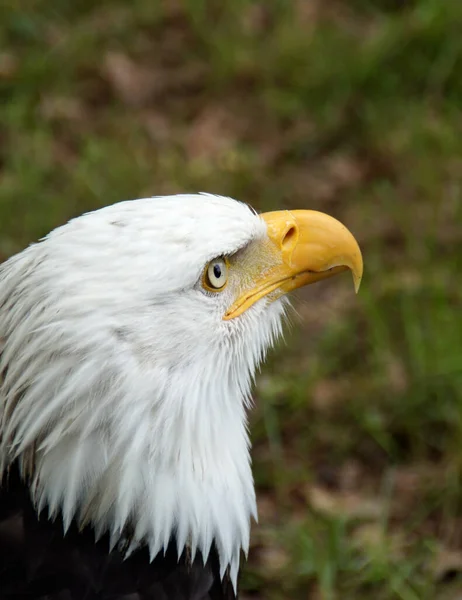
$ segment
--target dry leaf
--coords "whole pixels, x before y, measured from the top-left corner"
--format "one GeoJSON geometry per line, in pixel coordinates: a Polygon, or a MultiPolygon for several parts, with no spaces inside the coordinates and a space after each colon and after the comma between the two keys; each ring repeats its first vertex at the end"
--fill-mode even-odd
{"type": "Polygon", "coordinates": [[[409,388],[409,382],[407,372],[403,361],[395,355],[389,355],[387,362],[387,379],[392,391],[398,394],[404,393],[409,388]]]}
{"type": "Polygon", "coordinates": [[[294,6],[297,16],[297,20],[304,25],[313,28],[317,25],[321,14],[321,9],[323,5],[322,0],[296,0],[294,6]]]}
{"type": "Polygon", "coordinates": [[[444,547],[440,547],[436,554],[431,568],[434,575],[435,581],[439,582],[451,579],[454,574],[462,575],[462,551],[452,550],[444,547]]]}
{"type": "Polygon", "coordinates": [[[362,181],[365,175],[365,169],[363,163],[357,158],[350,155],[337,153],[330,156],[324,161],[324,167],[326,170],[330,179],[334,181],[337,187],[342,189],[356,186],[362,181]]]}
{"type": "Polygon", "coordinates": [[[277,501],[274,495],[269,494],[265,494],[259,493],[257,501],[258,509],[259,520],[261,523],[273,521],[278,514],[278,508],[277,501]]]}
{"type": "Polygon", "coordinates": [[[167,116],[153,111],[149,111],[144,114],[143,121],[147,132],[152,141],[157,144],[160,143],[164,143],[173,140],[172,124],[167,116]]]}
{"type": "Polygon", "coordinates": [[[245,31],[249,33],[257,34],[263,31],[267,28],[269,20],[268,8],[264,2],[251,4],[245,11],[242,11],[241,18],[242,26],[245,31]]]}
{"type": "Polygon", "coordinates": [[[119,52],[108,52],[105,57],[102,70],[104,75],[119,98],[127,105],[135,108],[147,105],[163,88],[163,80],[159,73],[154,70],[139,65],[130,58],[124,54],[119,52]]]}
{"type": "Polygon", "coordinates": [[[9,79],[13,77],[18,70],[19,66],[19,62],[17,58],[12,53],[6,52],[0,52],[0,79],[9,79]]]}
{"type": "Polygon", "coordinates": [[[379,498],[365,496],[352,492],[335,492],[316,485],[309,485],[306,491],[307,499],[313,509],[330,516],[344,517],[351,519],[363,519],[361,520],[379,519],[384,510],[383,502],[379,498]]]}
{"type": "Polygon", "coordinates": [[[81,102],[75,97],[59,96],[44,96],[41,101],[39,107],[39,114],[46,120],[57,120],[82,121],[85,116],[84,108],[81,102]]]}
{"type": "Polygon", "coordinates": [[[260,564],[271,573],[275,573],[285,568],[289,561],[289,557],[285,549],[280,546],[270,542],[268,544],[260,548],[258,554],[258,559],[260,564]]]}
{"type": "Polygon", "coordinates": [[[219,106],[207,106],[199,115],[189,129],[186,140],[186,150],[189,157],[193,160],[209,160],[212,162],[234,147],[241,125],[236,117],[230,112],[219,106]]]}
{"type": "Polygon", "coordinates": [[[311,393],[311,403],[315,409],[321,412],[324,411],[328,411],[337,406],[344,400],[349,386],[347,381],[339,379],[321,379],[314,386],[311,393]]]}

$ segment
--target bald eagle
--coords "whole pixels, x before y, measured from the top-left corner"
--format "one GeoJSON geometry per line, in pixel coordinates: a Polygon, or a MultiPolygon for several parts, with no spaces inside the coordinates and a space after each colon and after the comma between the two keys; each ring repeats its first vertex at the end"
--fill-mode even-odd
{"type": "Polygon", "coordinates": [[[288,306],[286,292],[350,269],[357,289],[362,275],[362,256],[354,237],[340,222],[322,213],[302,210],[258,214],[247,205],[225,197],[202,194],[150,198],[119,203],[78,217],[0,265],[0,598],[171,600],[235,599],[240,557],[248,551],[250,523],[257,513],[250,459],[246,416],[254,372],[281,331],[281,323],[288,306]]]}

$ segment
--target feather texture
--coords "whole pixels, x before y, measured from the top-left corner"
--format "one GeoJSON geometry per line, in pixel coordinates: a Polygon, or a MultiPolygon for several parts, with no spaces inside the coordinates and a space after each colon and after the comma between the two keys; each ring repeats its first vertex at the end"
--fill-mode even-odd
{"type": "Polygon", "coordinates": [[[241,550],[248,551],[250,520],[257,514],[251,469],[246,415],[254,372],[280,332],[286,301],[262,299],[236,320],[225,321],[221,318],[246,279],[252,278],[253,257],[265,258],[266,224],[245,205],[227,198],[199,195],[146,199],[118,204],[77,218],[0,266],[0,473],[17,463],[30,491],[36,511],[46,510],[50,519],[62,518],[65,531],[92,526],[97,538],[107,538],[112,549],[128,538],[127,550],[135,556],[146,546],[154,564],[161,552],[169,553],[173,543],[178,557],[188,552],[194,566],[198,556],[218,562],[219,576],[236,583],[241,550]],[[219,295],[204,291],[200,277],[209,259],[231,255],[238,272],[219,295]]]}
{"type": "Polygon", "coordinates": [[[123,553],[116,549],[108,552],[108,535],[95,544],[94,533],[89,528],[79,531],[73,524],[63,537],[62,521],[51,522],[46,519],[38,519],[27,489],[14,468],[0,491],[0,600],[16,600],[20,598],[58,600],[103,600],[236,600],[229,574],[221,578],[219,572],[218,555],[214,548],[205,563],[200,556],[191,561],[186,552],[178,558],[174,542],[168,545],[164,551],[151,564],[146,549],[139,550],[126,559],[123,553]]]}

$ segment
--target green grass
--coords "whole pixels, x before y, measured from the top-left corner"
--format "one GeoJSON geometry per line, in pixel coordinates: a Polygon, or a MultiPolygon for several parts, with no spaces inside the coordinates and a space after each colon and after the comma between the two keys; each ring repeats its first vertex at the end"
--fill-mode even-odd
{"type": "Polygon", "coordinates": [[[355,299],[350,282],[340,279],[305,290],[297,307],[301,316],[258,378],[252,432],[261,517],[241,582],[244,598],[451,600],[462,590],[461,563],[447,557],[462,550],[462,351],[461,303],[462,183],[462,3],[437,0],[329,0],[323,3],[284,0],[216,2],[200,0],[114,2],[25,0],[0,9],[0,257],[7,257],[74,215],[123,199],[182,191],[208,191],[238,197],[261,209],[308,206],[338,216],[355,232],[363,248],[366,272],[361,292],[355,299]]]}

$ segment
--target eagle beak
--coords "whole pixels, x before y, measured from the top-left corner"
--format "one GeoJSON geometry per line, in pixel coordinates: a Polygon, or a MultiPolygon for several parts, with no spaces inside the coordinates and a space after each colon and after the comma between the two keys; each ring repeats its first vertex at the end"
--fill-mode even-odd
{"type": "Polygon", "coordinates": [[[261,298],[270,294],[273,300],[293,290],[329,277],[346,270],[352,271],[356,293],[360,286],[363,270],[363,262],[359,245],[349,230],[341,223],[332,217],[320,212],[307,210],[265,212],[261,217],[266,223],[268,235],[274,254],[274,264],[259,275],[251,289],[245,290],[224,315],[224,320],[229,320],[240,315],[261,298]]]}

